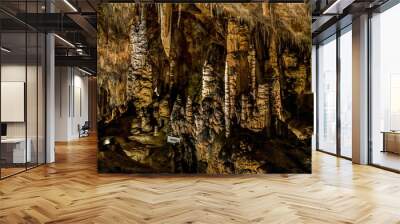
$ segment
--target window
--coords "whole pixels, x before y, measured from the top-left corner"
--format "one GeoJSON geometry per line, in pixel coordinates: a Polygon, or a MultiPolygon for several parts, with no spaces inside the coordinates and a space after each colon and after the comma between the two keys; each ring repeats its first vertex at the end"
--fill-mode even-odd
{"type": "MultiPolygon", "coordinates": [[[[4,178],[37,166],[41,164],[45,163],[45,60],[46,56],[45,51],[45,35],[34,28],[30,27],[6,13],[0,12],[0,17],[10,22],[0,24],[0,48],[1,46],[0,69],[1,95],[0,99],[1,123],[0,166],[0,178],[4,178]]],[[[41,6],[44,5],[44,1],[25,2],[11,1],[0,3],[1,6],[9,6],[16,10],[21,16],[25,13],[37,13],[42,10],[41,6]]]]}
{"type": "Polygon", "coordinates": [[[342,31],[340,38],[340,154],[345,157],[352,158],[352,38],[351,25],[342,31]]]}
{"type": "Polygon", "coordinates": [[[376,165],[386,167],[391,169],[400,170],[400,105],[399,101],[400,91],[400,66],[399,59],[400,46],[399,42],[400,38],[400,31],[396,28],[400,19],[400,5],[397,5],[379,14],[375,14],[371,19],[371,78],[370,117],[371,123],[370,128],[370,137],[372,142],[371,155],[371,162],[376,165]]]}
{"type": "Polygon", "coordinates": [[[318,45],[316,66],[318,71],[317,78],[317,112],[318,116],[317,127],[317,149],[326,152],[351,159],[352,155],[352,26],[350,25],[339,32],[340,36],[334,35],[318,45]]]}
{"type": "Polygon", "coordinates": [[[336,36],[333,36],[323,43],[319,45],[318,52],[318,90],[318,106],[318,149],[324,151],[332,153],[336,153],[336,135],[337,131],[336,116],[336,79],[337,75],[336,70],[336,36]]]}

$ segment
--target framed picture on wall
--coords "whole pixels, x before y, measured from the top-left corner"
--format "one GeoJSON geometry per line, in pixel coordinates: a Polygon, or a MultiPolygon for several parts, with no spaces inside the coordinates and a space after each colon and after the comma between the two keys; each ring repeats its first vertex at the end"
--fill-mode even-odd
{"type": "Polygon", "coordinates": [[[99,142],[98,161],[98,172],[239,174],[260,173],[311,173],[311,138],[313,130],[313,95],[311,89],[311,16],[307,4],[231,3],[152,4],[112,3],[101,5],[98,11],[98,135],[99,142]]]}

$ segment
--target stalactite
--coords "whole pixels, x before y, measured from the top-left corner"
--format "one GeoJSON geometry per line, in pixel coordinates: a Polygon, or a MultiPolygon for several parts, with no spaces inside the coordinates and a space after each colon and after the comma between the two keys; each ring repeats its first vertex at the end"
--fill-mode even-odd
{"type": "MultiPolygon", "coordinates": [[[[258,86],[258,95],[257,99],[262,102],[257,102],[263,105],[258,107],[263,108],[265,108],[265,121],[266,133],[268,137],[271,137],[272,130],[271,124],[272,116],[272,112],[271,108],[272,104],[271,95],[271,83],[272,82],[268,81],[258,86]]],[[[270,76],[268,72],[268,62],[266,59],[264,62],[264,71],[263,71],[265,75],[270,76]]]]}
{"type": "Polygon", "coordinates": [[[181,4],[178,4],[178,13],[177,26],[180,27],[181,16],[182,6],[181,4]]]}
{"type": "MultiPolygon", "coordinates": [[[[249,46],[249,29],[247,25],[241,22],[236,19],[229,19],[228,24],[228,31],[226,39],[227,52],[226,61],[225,77],[226,81],[225,86],[225,98],[228,98],[227,102],[225,102],[226,106],[226,111],[227,115],[226,122],[227,127],[230,127],[230,123],[233,120],[240,119],[240,114],[237,113],[237,109],[235,103],[238,97],[241,93],[245,93],[249,88],[249,76],[248,78],[249,70],[248,56],[249,46]]],[[[229,136],[229,128],[227,128],[227,136],[229,136]]]]}
{"type": "MultiPolygon", "coordinates": [[[[168,59],[169,63],[169,68],[166,74],[166,83],[170,91],[176,82],[176,72],[177,60],[175,51],[172,50],[172,38],[173,28],[172,30],[173,24],[172,25],[173,17],[173,10],[174,4],[160,4],[159,9],[160,24],[161,32],[160,36],[164,51],[168,59]]],[[[178,4],[178,12],[179,10],[178,19],[178,25],[179,27],[181,12],[181,4],[178,4]]],[[[179,46],[175,46],[175,48],[177,47],[179,46]]]]}
{"type": "Polygon", "coordinates": [[[171,4],[160,4],[159,7],[161,34],[161,38],[163,47],[167,57],[169,57],[171,48],[171,43],[172,23],[172,19],[173,5],[171,4]]]}
{"type": "Polygon", "coordinates": [[[275,16],[276,7],[268,4],[263,5],[263,12],[264,16],[268,16],[274,28],[268,36],[269,46],[269,59],[268,64],[271,80],[270,85],[271,107],[271,114],[277,119],[274,123],[275,127],[275,131],[278,131],[278,120],[284,122],[285,120],[283,113],[282,102],[281,89],[281,84],[278,57],[279,37],[276,30],[277,26],[278,28],[276,14],[275,16]]]}
{"type": "Polygon", "coordinates": [[[235,109],[235,102],[237,90],[236,88],[238,75],[237,72],[238,62],[235,57],[235,54],[238,50],[240,46],[238,39],[238,25],[236,20],[230,19],[228,23],[227,46],[226,67],[225,76],[226,74],[226,87],[225,89],[227,97],[228,98],[226,103],[227,111],[227,122],[226,124],[227,128],[226,135],[229,136],[230,132],[230,128],[232,120],[236,112],[235,109]]]}
{"type": "Polygon", "coordinates": [[[263,15],[267,17],[270,16],[270,4],[268,3],[263,3],[262,6],[263,11],[263,15]]]}

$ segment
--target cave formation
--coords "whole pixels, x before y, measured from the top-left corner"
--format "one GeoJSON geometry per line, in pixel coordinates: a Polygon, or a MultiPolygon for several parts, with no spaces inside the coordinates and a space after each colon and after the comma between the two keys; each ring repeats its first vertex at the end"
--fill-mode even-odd
{"type": "Polygon", "coordinates": [[[313,96],[311,90],[311,32],[310,28],[311,18],[307,4],[270,4],[266,3],[216,4],[150,4],[102,4],[99,10],[98,21],[98,132],[99,138],[98,167],[100,172],[241,174],[246,173],[311,173],[311,140],[313,121],[313,96]],[[179,138],[179,143],[167,142],[167,136],[179,138]]]}

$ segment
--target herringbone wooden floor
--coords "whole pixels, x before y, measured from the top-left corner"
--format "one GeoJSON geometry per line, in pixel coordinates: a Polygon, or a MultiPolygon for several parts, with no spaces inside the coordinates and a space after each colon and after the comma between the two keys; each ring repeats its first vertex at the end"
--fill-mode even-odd
{"type": "Polygon", "coordinates": [[[154,223],[293,223],[371,223],[375,224],[400,223],[400,175],[381,170],[373,167],[353,165],[348,161],[317,152],[313,153],[313,175],[275,175],[218,177],[196,176],[152,176],[118,175],[98,175],[96,169],[96,139],[87,137],[85,140],[57,145],[57,163],[40,167],[22,174],[0,181],[0,223],[154,223]]]}

